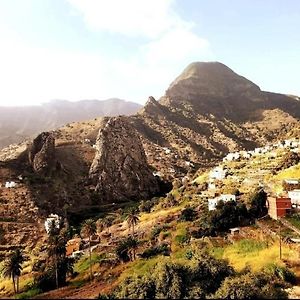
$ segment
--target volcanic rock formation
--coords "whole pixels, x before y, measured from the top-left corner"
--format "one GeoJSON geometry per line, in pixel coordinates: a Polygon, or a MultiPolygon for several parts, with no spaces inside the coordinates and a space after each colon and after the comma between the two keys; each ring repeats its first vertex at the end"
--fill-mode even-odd
{"type": "Polygon", "coordinates": [[[104,119],[102,128],[99,131],[96,143],[97,152],[90,169],[90,176],[96,185],[96,190],[103,201],[119,201],[132,199],[136,200],[149,198],[159,192],[159,186],[158,182],[147,163],[145,153],[140,139],[137,133],[127,120],[126,117],[113,117],[104,119]]]}
{"type": "Polygon", "coordinates": [[[28,154],[29,161],[34,171],[39,174],[44,175],[48,174],[55,165],[55,140],[52,134],[48,132],[43,132],[37,136],[33,141],[32,145],[29,149],[28,154]]]}

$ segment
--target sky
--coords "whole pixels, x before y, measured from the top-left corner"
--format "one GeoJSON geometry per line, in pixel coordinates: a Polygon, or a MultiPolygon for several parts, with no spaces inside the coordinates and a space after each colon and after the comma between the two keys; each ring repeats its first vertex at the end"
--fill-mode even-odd
{"type": "Polygon", "coordinates": [[[196,61],[218,61],[225,64],[236,72],[257,84],[263,90],[289,94],[300,95],[300,1],[294,0],[158,0],[0,0],[0,104],[5,106],[38,104],[57,99],[76,101],[84,99],[106,99],[115,97],[144,104],[150,95],[158,98],[162,96],[169,85],[183,70],[190,63],[196,61]]]}

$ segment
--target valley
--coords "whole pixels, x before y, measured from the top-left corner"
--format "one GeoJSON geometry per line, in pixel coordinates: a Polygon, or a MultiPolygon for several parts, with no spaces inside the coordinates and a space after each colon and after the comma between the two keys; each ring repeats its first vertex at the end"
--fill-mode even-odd
{"type": "MultiPolygon", "coordinates": [[[[21,249],[28,255],[20,280],[20,297],[44,299],[69,298],[136,298],[141,295],[163,298],[219,297],[230,292],[230,287],[241,286],[241,296],[250,294],[254,297],[300,297],[297,293],[300,276],[298,247],[300,224],[300,215],[297,202],[289,192],[297,193],[298,186],[290,185],[289,181],[300,181],[300,150],[299,133],[300,103],[298,98],[261,91],[259,87],[220,63],[192,63],[170,85],[165,94],[158,101],[151,97],[140,111],[133,115],[112,117],[100,115],[89,120],[69,123],[61,127],[38,134],[34,138],[3,148],[0,153],[0,254],[3,264],[15,249],[21,249]],[[58,215],[60,224],[52,235],[46,232],[44,224],[50,214],[58,215]],[[279,199],[286,199],[290,206],[279,216],[279,199]],[[59,244],[66,251],[71,240],[76,246],[70,255],[54,247],[59,244]],[[165,282],[186,282],[177,286],[164,286],[165,282]],[[72,264],[73,273],[63,268],[64,264],[72,264]],[[55,279],[55,262],[61,277],[55,279]],[[214,286],[215,272],[221,274],[214,286]],[[252,291],[246,290],[249,285],[254,287],[252,291]],[[274,204],[276,213],[269,208],[274,204]],[[206,278],[200,276],[204,271],[206,278]]],[[[13,286],[10,280],[4,278],[0,285],[0,297],[13,297],[13,286]]]]}

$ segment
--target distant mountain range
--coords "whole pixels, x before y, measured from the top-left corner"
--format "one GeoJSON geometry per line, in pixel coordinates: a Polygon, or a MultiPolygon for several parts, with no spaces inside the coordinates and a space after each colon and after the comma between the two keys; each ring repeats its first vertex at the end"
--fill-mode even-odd
{"type": "Polygon", "coordinates": [[[7,107],[0,107],[0,149],[10,144],[19,142],[30,137],[32,137],[40,132],[55,129],[67,123],[72,122],[87,120],[97,117],[106,116],[129,115],[136,113],[142,106],[136,103],[114,98],[103,100],[104,101],[94,100],[84,100],[76,102],[72,102],[64,100],[54,100],[48,103],[43,104],[39,106],[7,107]]]}

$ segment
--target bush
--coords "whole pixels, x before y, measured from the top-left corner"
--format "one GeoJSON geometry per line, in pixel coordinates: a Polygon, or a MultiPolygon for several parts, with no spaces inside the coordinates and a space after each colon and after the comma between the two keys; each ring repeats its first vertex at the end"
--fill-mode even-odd
{"type": "Polygon", "coordinates": [[[296,284],[297,279],[295,274],[291,271],[285,267],[279,266],[275,264],[273,264],[266,268],[266,272],[272,275],[275,275],[277,278],[282,280],[293,285],[296,284]]]}
{"type": "Polygon", "coordinates": [[[131,259],[131,253],[129,253],[133,250],[134,252],[137,247],[138,243],[138,241],[130,236],[127,239],[120,241],[116,248],[116,254],[119,259],[124,262],[130,261],[131,259]]]}
{"type": "Polygon", "coordinates": [[[24,292],[20,294],[16,295],[16,299],[30,299],[35,296],[43,292],[42,291],[41,289],[32,287],[33,288],[31,288],[25,292],[24,292]]]}
{"type": "Polygon", "coordinates": [[[262,217],[266,215],[268,211],[267,206],[266,208],[267,194],[261,189],[260,189],[256,191],[250,196],[250,207],[249,211],[250,215],[254,218],[258,218],[262,217]]]}
{"type": "Polygon", "coordinates": [[[150,248],[145,250],[140,256],[142,258],[148,258],[161,254],[165,256],[169,256],[170,255],[170,251],[168,245],[166,244],[161,244],[161,245],[153,247],[150,248]]]}
{"type": "Polygon", "coordinates": [[[181,245],[183,245],[189,242],[190,238],[191,237],[187,234],[178,234],[180,235],[176,235],[174,239],[176,243],[176,244],[181,245]]]}
{"type": "Polygon", "coordinates": [[[196,215],[196,211],[192,208],[190,207],[188,207],[184,209],[181,213],[180,220],[185,221],[193,221],[196,215]]]}
{"type": "Polygon", "coordinates": [[[209,256],[203,256],[196,258],[194,257],[194,265],[190,266],[184,266],[179,264],[169,263],[160,264],[156,266],[153,271],[143,276],[134,276],[126,278],[116,290],[113,295],[115,298],[140,299],[172,299],[195,298],[203,298],[212,292],[215,292],[223,280],[233,272],[231,267],[224,261],[219,261],[209,256]]]}

